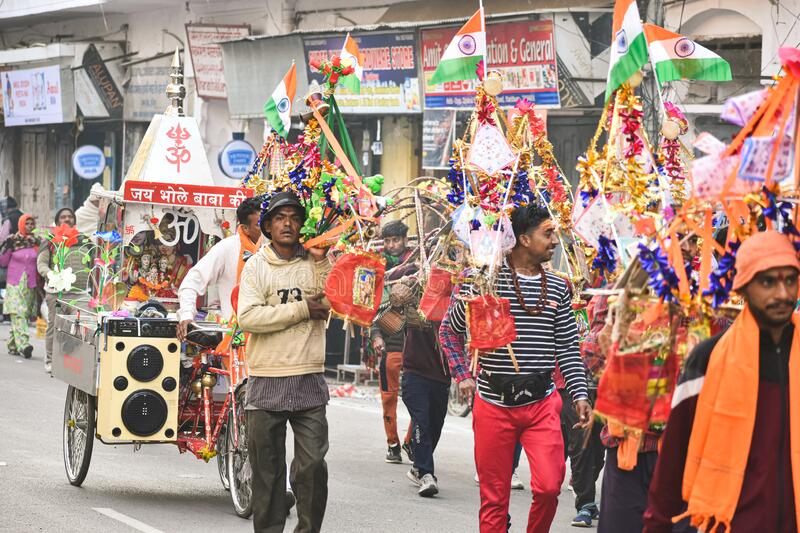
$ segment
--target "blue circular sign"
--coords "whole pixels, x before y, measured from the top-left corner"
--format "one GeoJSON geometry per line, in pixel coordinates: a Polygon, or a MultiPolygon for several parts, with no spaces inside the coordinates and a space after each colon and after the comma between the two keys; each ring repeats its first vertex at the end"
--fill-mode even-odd
{"type": "Polygon", "coordinates": [[[226,144],[220,152],[218,158],[219,167],[226,176],[233,179],[241,179],[248,173],[254,162],[256,157],[256,152],[253,146],[244,140],[232,140],[226,144]]]}
{"type": "Polygon", "coordinates": [[[100,176],[106,166],[106,159],[102,149],[93,145],[84,145],[75,150],[72,156],[72,164],[74,172],[80,177],[87,180],[94,179],[100,176]]]}

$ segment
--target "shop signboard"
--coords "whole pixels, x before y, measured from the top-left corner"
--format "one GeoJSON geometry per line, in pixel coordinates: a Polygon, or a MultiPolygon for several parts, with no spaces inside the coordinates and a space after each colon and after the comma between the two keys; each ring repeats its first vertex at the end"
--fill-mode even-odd
{"type": "Polygon", "coordinates": [[[100,54],[94,44],[90,44],[86,50],[83,57],[82,65],[87,75],[91,81],[108,115],[112,118],[122,118],[123,110],[123,96],[117,86],[100,54]]]}
{"type": "Polygon", "coordinates": [[[250,34],[250,25],[195,24],[186,24],[187,38],[198,95],[202,98],[221,99],[226,99],[227,95],[221,50],[219,42],[243,38],[250,34]]]}
{"type": "Polygon", "coordinates": [[[256,156],[255,148],[249,142],[239,139],[234,139],[226,144],[219,153],[218,160],[219,167],[228,178],[236,179],[240,179],[247,175],[255,160],[256,156]]]}
{"type": "MultiPolygon", "coordinates": [[[[487,24],[487,66],[489,70],[498,70],[502,73],[504,90],[497,98],[502,107],[512,107],[520,97],[531,100],[538,106],[560,108],[556,51],[552,19],[531,21],[504,22],[487,24]]],[[[458,27],[422,29],[421,36],[425,109],[460,109],[473,107],[477,79],[449,82],[428,87],[427,82],[434,73],[444,51],[458,27]]]]}
{"type": "MultiPolygon", "coordinates": [[[[350,35],[357,43],[364,62],[360,94],[352,93],[340,83],[336,91],[336,100],[341,110],[347,113],[378,114],[421,113],[419,84],[416,53],[416,41],[414,32],[401,32],[399,33],[367,33],[350,35]]],[[[323,76],[309,66],[313,60],[320,61],[340,54],[344,41],[344,34],[335,36],[303,38],[304,51],[309,80],[313,79],[321,83],[323,76]]]]}
{"type": "Polygon", "coordinates": [[[3,93],[3,108],[6,126],[16,126],[57,123],[64,122],[62,103],[62,95],[60,66],[53,65],[32,69],[8,71],[0,73],[0,81],[3,93]]]}
{"type": "Polygon", "coordinates": [[[124,104],[124,120],[129,121],[150,122],[155,114],[163,113],[169,103],[165,93],[166,81],[169,80],[170,64],[171,57],[131,66],[129,70],[130,80],[126,88],[124,104]]]}
{"type": "Polygon", "coordinates": [[[93,145],[85,145],[80,147],[73,152],[72,161],[73,170],[80,178],[90,180],[98,178],[103,172],[106,166],[106,159],[102,149],[93,145]]]}

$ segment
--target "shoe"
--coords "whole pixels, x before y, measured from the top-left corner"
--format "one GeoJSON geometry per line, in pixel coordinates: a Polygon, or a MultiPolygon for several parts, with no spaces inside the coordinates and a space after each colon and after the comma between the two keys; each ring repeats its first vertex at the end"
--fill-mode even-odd
{"type": "Polygon", "coordinates": [[[296,501],[296,497],[291,489],[287,489],[285,493],[286,514],[289,515],[293,506],[295,505],[296,501]]]}
{"type": "Polygon", "coordinates": [[[15,349],[8,348],[8,352],[10,356],[18,356],[21,354],[15,349]]]}
{"type": "Polygon", "coordinates": [[[33,349],[34,348],[30,345],[29,345],[24,348],[23,348],[21,352],[25,359],[30,359],[32,355],[33,349]]]}
{"type": "Polygon", "coordinates": [[[51,374],[52,374],[52,366],[50,362],[45,362],[44,366],[45,370],[46,373],[51,374]]]}
{"type": "Polygon", "coordinates": [[[515,470],[512,474],[510,486],[512,490],[524,490],[524,484],[521,480],[515,470]]]}
{"type": "Polygon", "coordinates": [[[410,462],[413,463],[414,461],[414,454],[412,449],[410,443],[405,443],[402,445],[402,449],[406,454],[410,462]]]}
{"type": "Polygon", "coordinates": [[[476,473],[474,477],[474,481],[476,485],[479,485],[480,483],[478,474],[476,473]]]}
{"type": "Polygon", "coordinates": [[[398,464],[402,464],[401,446],[399,444],[389,447],[385,459],[386,463],[398,464]]]}
{"type": "Polygon", "coordinates": [[[591,514],[592,520],[598,520],[599,518],[599,510],[596,503],[585,505],[583,509],[588,510],[591,514]]]}
{"type": "Polygon", "coordinates": [[[416,468],[412,467],[407,473],[407,477],[413,484],[417,486],[421,486],[421,480],[419,476],[419,472],[416,468]]]}
{"type": "Polygon", "coordinates": [[[425,474],[421,479],[421,484],[419,489],[418,494],[423,497],[431,497],[439,493],[436,477],[431,474],[425,474]]]}
{"type": "Polygon", "coordinates": [[[592,514],[590,510],[583,508],[578,513],[572,521],[571,525],[575,527],[588,528],[592,527],[592,514]]]}

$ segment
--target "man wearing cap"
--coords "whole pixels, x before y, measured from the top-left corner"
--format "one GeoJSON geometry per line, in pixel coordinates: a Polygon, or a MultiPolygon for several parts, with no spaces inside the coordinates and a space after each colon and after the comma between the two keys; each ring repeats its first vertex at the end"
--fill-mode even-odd
{"type": "Polygon", "coordinates": [[[728,330],[699,344],[687,358],[673,397],[673,404],[649,493],[649,503],[644,519],[646,533],[673,532],[673,521],[688,518],[693,526],[706,531],[744,531],[797,532],[800,521],[800,463],[792,460],[800,460],[800,346],[799,315],[794,312],[798,294],[798,275],[800,267],[794,247],[786,236],[774,231],[766,231],[747,238],[738,250],[733,288],[744,298],[745,306],[728,330]]]}
{"type": "MultiPolygon", "coordinates": [[[[55,331],[55,319],[57,312],[57,304],[59,297],[63,300],[71,300],[80,294],[80,290],[86,291],[88,276],[88,270],[84,260],[85,253],[77,250],[90,245],[88,238],[81,234],[78,239],[78,244],[73,247],[74,251],[66,256],[64,267],[71,268],[76,277],[72,290],[61,294],[47,284],[47,275],[55,267],[53,254],[54,248],[51,243],[45,243],[40,249],[37,259],[37,271],[45,281],[45,300],[48,311],[45,339],[45,358],[44,365],[46,373],[51,373],[52,359],[55,331]]],[[[56,211],[54,218],[54,226],[66,225],[73,228],[76,222],[75,213],[70,207],[62,207],[56,211]]]]}
{"type": "Polygon", "coordinates": [[[324,378],[325,330],[329,307],[322,294],[330,264],[323,249],[305,250],[299,241],[300,230],[304,223],[305,211],[298,199],[291,191],[274,194],[262,214],[260,226],[268,241],[247,261],[241,275],[239,301],[239,326],[250,335],[247,345],[247,364],[249,373],[246,410],[249,459],[252,469],[253,526],[256,533],[282,531],[286,521],[285,464],[286,422],[291,424],[295,440],[290,476],[297,500],[298,525],[296,531],[317,532],[321,530],[327,499],[327,466],[324,458],[328,449],[328,427],[326,417],[326,405],[329,399],[328,389],[324,378]]]}
{"type": "MultiPolygon", "coordinates": [[[[405,328],[392,334],[382,332],[377,323],[370,330],[371,345],[376,355],[380,357],[379,368],[380,385],[384,426],[388,447],[385,459],[387,463],[402,464],[401,448],[398,433],[396,416],[405,338],[405,328]]],[[[396,268],[403,264],[410,255],[410,251],[407,247],[407,236],[408,228],[402,221],[396,220],[385,223],[381,229],[381,237],[383,241],[383,255],[386,260],[386,281],[400,280],[402,267],[396,268]]],[[[403,445],[413,463],[413,455],[409,446],[410,427],[403,445]]],[[[387,284],[385,290],[384,301],[391,289],[387,284]]]]}

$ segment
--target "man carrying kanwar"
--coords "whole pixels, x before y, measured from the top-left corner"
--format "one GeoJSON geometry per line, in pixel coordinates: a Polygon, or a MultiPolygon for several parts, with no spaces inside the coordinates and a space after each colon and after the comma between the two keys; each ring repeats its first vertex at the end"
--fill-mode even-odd
{"type": "Polygon", "coordinates": [[[644,519],[644,532],[673,532],[673,522],[688,517],[692,525],[703,531],[768,531],[776,533],[796,532],[800,523],[800,364],[800,315],[794,312],[797,299],[800,267],[794,247],[786,236],[774,231],[765,231],[748,237],[738,249],[733,287],[745,300],[744,308],[727,330],[698,344],[687,358],[673,396],[672,406],[649,494],[649,503],[644,519]]]}
{"type": "Polygon", "coordinates": [[[328,472],[325,457],[329,447],[326,408],[329,396],[324,374],[326,320],[331,310],[322,293],[331,266],[324,249],[304,249],[299,240],[306,213],[295,193],[285,191],[274,194],[262,216],[260,228],[268,240],[246,263],[241,275],[239,299],[239,326],[249,337],[246,350],[248,373],[246,412],[248,449],[252,475],[253,526],[256,533],[283,531],[286,519],[285,479],[286,475],[286,422],[291,424],[295,440],[294,453],[290,476],[297,500],[298,532],[320,532],[326,508],[328,472]]]}
{"type": "MultiPolygon", "coordinates": [[[[401,448],[397,425],[397,408],[400,386],[400,378],[405,340],[405,328],[393,334],[384,334],[376,322],[370,329],[371,345],[376,355],[380,357],[379,366],[380,387],[384,426],[388,448],[385,459],[386,463],[402,464],[401,448]]],[[[412,252],[407,245],[408,228],[402,221],[394,220],[384,224],[381,229],[381,237],[383,241],[383,256],[386,261],[387,280],[393,280],[403,275],[396,270],[401,269],[412,252]]],[[[402,447],[406,451],[413,463],[413,454],[409,444],[411,427],[409,427],[402,447]]],[[[392,290],[387,286],[386,291],[392,290]]]]}
{"type": "MultiPolygon", "coordinates": [[[[480,532],[487,533],[506,532],[514,449],[519,440],[526,452],[531,469],[533,501],[529,512],[527,533],[545,533],[549,530],[557,508],[558,498],[565,473],[564,444],[560,424],[562,401],[551,379],[557,362],[578,415],[577,427],[588,427],[592,417],[583,362],[579,353],[577,325],[572,310],[570,289],[565,280],[545,270],[543,264],[550,260],[558,243],[555,226],[546,208],[535,203],[515,209],[511,218],[516,244],[499,267],[493,288],[496,295],[509,300],[517,335],[511,346],[519,367],[517,374],[507,347],[481,354],[476,396],[473,408],[474,451],[477,472],[480,480],[480,532]]],[[[454,332],[462,334],[467,330],[466,305],[460,298],[449,309],[449,322],[454,332]]],[[[477,385],[472,378],[460,381],[458,389],[467,396],[474,394],[477,385]]],[[[460,289],[461,299],[477,295],[478,288],[467,279],[460,289]]],[[[455,345],[439,336],[449,361],[464,360],[464,354],[446,353],[455,345]]]]}
{"type": "Polygon", "coordinates": [[[258,251],[262,236],[259,221],[261,213],[261,201],[257,198],[247,198],[237,208],[237,220],[238,224],[236,234],[222,240],[211,248],[189,271],[182,281],[178,290],[179,304],[177,333],[179,340],[185,340],[189,324],[193,321],[197,312],[196,304],[199,297],[205,295],[209,286],[216,285],[218,290],[220,309],[224,319],[229,320],[234,312],[230,298],[234,288],[238,283],[246,261],[258,251]]]}

